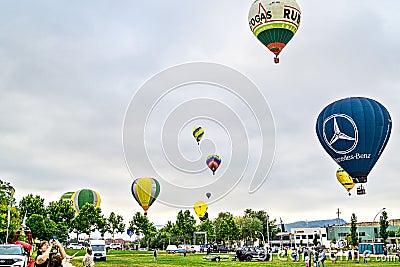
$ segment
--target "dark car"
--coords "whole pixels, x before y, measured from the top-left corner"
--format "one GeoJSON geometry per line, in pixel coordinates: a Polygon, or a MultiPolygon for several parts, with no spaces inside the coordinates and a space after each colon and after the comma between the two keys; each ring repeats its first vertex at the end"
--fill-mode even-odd
{"type": "Polygon", "coordinates": [[[225,246],[221,245],[214,245],[213,248],[213,252],[218,253],[227,253],[232,251],[233,250],[225,246]]]}
{"type": "Polygon", "coordinates": [[[235,259],[237,259],[240,261],[250,261],[253,259],[255,259],[261,261],[269,261],[270,257],[270,254],[268,253],[263,249],[251,247],[241,247],[243,248],[238,248],[236,251],[235,259]]]}

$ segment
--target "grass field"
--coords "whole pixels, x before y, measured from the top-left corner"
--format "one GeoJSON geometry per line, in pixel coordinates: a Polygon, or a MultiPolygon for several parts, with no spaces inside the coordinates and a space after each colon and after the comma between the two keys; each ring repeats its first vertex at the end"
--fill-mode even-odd
{"type": "MultiPolygon", "coordinates": [[[[204,254],[189,254],[185,257],[181,254],[167,254],[163,252],[159,252],[158,261],[154,261],[152,252],[140,251],[109,251],[107,257],[107,261],[96,261],[95,267],[118,266],[119,267],[129,267],[133,266],[148,267],[163,266],[161,267],[178,266],[249,266],[289,266],[305,266],[305,262],[295,262],[288,260],[285,257],[278,259],[275,254],[272,262],[261,262],[257,261],[247,262],[243,262],[227,260],[222,260],[219,262],[214,262],[203,260],[204,254]]],[[[339,267],[344,266],[351,267],[370,266],[368,267],[389,266],[400,266],[400,262],[395,261],[396,257],[386,258],[379,257],[377,258],[371,257],[368,263],[364,264],[362,259],[360,259],[360,264],[353,261],[339,260],[334,264],[329,260],[325,260],[325,266],[332,266],[339,267]]],[[[81,260],[84,254],[84,251],[80,251],[77,255],[71,262],[74,266],[78,267],[82,266],[81,260]]],[[[67,250],[68,255],[74,254],[74,250],[67,250]]]]}

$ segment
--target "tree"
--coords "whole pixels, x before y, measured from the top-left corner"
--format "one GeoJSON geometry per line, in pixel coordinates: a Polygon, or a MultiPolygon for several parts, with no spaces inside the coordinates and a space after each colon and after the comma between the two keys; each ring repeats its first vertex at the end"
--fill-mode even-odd
{"type": "MultiPolygon", "coordinates": [[[[200,225],[198,226],[198,230],[202,232],[206,232],[207,234],[207,239],[208,243],[213,242],[211,241],[215,240],[215,228],[213,223],[209,220],[204,220],[206,221],[202,221],[200,225]]],[[[205,239],[203,243],[204,245],[205,243],[205,239]]]]}
{"type": "Polygon", "coordinates": [[[249,240],[250,242],[254,242],[253,241],[255,234],[256,231],[261,232],[262,230],[262,225],[261,221],[257,218],[251,217],[244,217],[238,221],[240,225],[243,238],[249,240]]]}
{"type": "Polygon", "coordinates": [[[36,214],[44,216],[48,215],[47,214],[44,204],[44,199],[37,195],[34,197],[31,193],[27,196],[22,198],[20,202],[19,201],[19,206],[21,213],[24,217],[25,213],[28,219],[32,214],[36,214]]]}
{"type": "Polygon", "coordinates": [[[129,224],[128,230],[133,231],[139,237],[142,233],[144,236],[144,241],[147,242],[147,246],[149,246],[149,242],[151,238],[155,235],[156,231],[154,224],[149,221],[147,217],[148,216],[143,216],[140,212],[136,212],[129,224]]]}
{"type": "Polygon", "coordinates": [[[58,201],[50,202],[47,208],[47,214],[49,214],[49,218],[53,220],[53,221],[57,223],[60,222],[65,222],[69,223],[74,219],[75,215],[75,211],[70,202],[61,200],[58,201]]]}
{"type": "Polygon", "coordinates": [[[160,230],[161,234],[161,238],[162,238],[165,244],[168,239],[168,244],[174,243],[177,239],[177,237],[173,234],[176,232],[175,228],[176,228],[175,224],[170,221],[168,221],[166,225],[160,230]]]}
{"type": "Polygon", "coordinates": [[[350,237],[350,239],[352,246],[356,246],[358,245],[357,230],[357,218],[355,214],[353,213],[351,217],[350,237]]]}
{"type": "Polygon", "coordinates": [[[22,219],[20,218],[20,214],[18,209],[12,206],[16,205],[14,195],[15,189],[10,184],[9,182],[4,182],[0,179],[0,242],[4,242],[4,243],[8,242],[12,240],[13,236],[20,226],[22,219]],[[7,236],[7,230],[8,232],[8,240],[6,240],[7,236]]]}
{"type": "Polygon", "coordinates": [[[69,201],[58,200],[60,201],[50,202],[47,208],[47,213],[49,216],[49,218],[57,224],[57,230],[58,228],[57,235],[58,239],[62,241],[66,240],[68,238],[68,234],[72,231],[72,222],[75,216],[75,211],[71,205],[69,201]]]}
{"type": "Polygon", "coordinates": [[[161,229],[158,231],[155,237],[152,241],[151,245],[152,247],[156,247],[164,249],[167,245],[168,244],[166,243],[171,244],[172,231],[171,231],[174,226],[172,222],[170,221],[168,221],[166,225],[161,229]]]}
{"type": "MultiPolygon", "coordinates": [[[[266,211],[262,210],[258,211],[254,211],[251,209],[246,209],[244,212],[244,217],[250,217],[257,218],[261,221],[262,225],[262,232],[264,236],[269,237],[272,239],[277,235],[278,229],[276,223],[276,219],[270,220],[269,216],[267,215],[266,211]]],[[[284,229],[284,225],[282,224],[283,225],[283,229],[284,229]]]]}
{"type": "Polygon", "coordinates": [[[218,231],[218,236],[225,242],[229,243],[234,240],[240,239],[241,235],[241,230],[231,214],[230,214],[226,217],[223,218],[221,222],[218,231]]]}
{"type": "Polygon", "coordinates": [[[121,215],[117,215],[113,212],[111,212],[107,221],[108,225],[109,225],[109,229],[112,236],[113,241],[114,243],[114,237],[115,233],[123,233],[125,230],[125,225],[123,222],[123,218],[121,215]]]}
{"type": "Polygon", "coordinates": [[[218,233],[220,232],[219,230],[221,223],[231,214],[228,212],[219,212],[217,218],[213,221],[216,235],[215,240],[218,244],[219,243],[222,241],[224,241],[219,235],[218,233]]]}
{"type": "Polygon", "coordinates": [[[386,241],[389,235],[387,230],[389,226],[388,216],[387,215],[386,211],[383,211],[381,216],[380,217],[380,228],[379,232],[380,236],[385,244],[388,242],[386,241]]]}
{"type": "Polygon", "coordinates": [[[185,210],[184,213],[182,210],[178,213],[175,224],[176,226],[176,233],[180,235],[181,238],[183,238],[183,241],[186,245],[186,241],[191,239],[193,236],[193,234],[196,230],[196,225],[195,227],[196,222],[195,218],[191,215],[189,210],[185,210]]]}
{"type": "Polygon", "coordinates": [[[10,210],[10,223],[8,231],[9,235],[8,234],[8,239],[6,240],[7,233],[8,217],[8,213],[9,205],[5,203],[0,203],[0,243],[6,243],[11,241],[16,232],[19,228],[21,225],[22,219],[20,215],[19,209],[15,207],[11,207],[10,210]]]}
{"type": "Polygon", "coordinates": [[[320,236],[316,233],[315,233],[313,238],[313,242],[314,246],[317,246],[319,242],[320,236]]]}
{"type": "Polygon", "coordinates": [[[40,240],[50,240],[52,237],[57,235],[57,224],[49,218],[45,216],[38,214],[33,214],[27,219],[26,224],[30,229],[32,232],[32,236],[34,239],[36,238],[40,240]]]}
{"type": "Polygon", "coordinates": [[[5,182],[1,180],[0,181],[0,203],[2,204],[6,203],[5,204],[14,206],[16,204],[14,196],[15,189],[14,188],[9,182],[5,182]]]}
{"type": "Polygon", "coordinates": [[[84,233],[88,235],[90,240],[90,234],[96,230],[98,230],[102,225],[104,218],[99,207],[95,207],[94,205],[90,203],[86,203],[80,210],[78,215],[77,215],[73,221],[73,228],[75,233],[76,231],[77,235],[77,240],[80,233],[84,233]]]}
{"type": "Polygon", "coordinates": [[[102,238],[104,238],[104,237],[106,233],[111,231],[110,228],[110,226],[107,219],[106,218],[102,218],[100,222],[99,220],[98,227],[99,227],[98,229],[100,233],[102,238]]]}

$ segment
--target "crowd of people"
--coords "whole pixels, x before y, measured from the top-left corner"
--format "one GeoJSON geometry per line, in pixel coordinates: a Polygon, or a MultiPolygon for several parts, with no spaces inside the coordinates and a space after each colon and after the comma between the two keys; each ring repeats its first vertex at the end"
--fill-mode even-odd
{"type": "MultiPolygon", "coordinates": [[[[304,261],[306,267],[325,267],[325,262],[328,258],[332,263],[336,263],[338,259],[343,261],[343,260],[367,263],[371,260],[371,251],[367,250],[363,250],[360,254],[357,247],[351,249],[338,251],[334,249],[328,249],[323,246],[316,246],[318,247],[307,248],[309,247],[293,248],[285,248],[278,254],[285,257],[289,256],[293,261],[304,261]]],[[[387,261],[396,261],[400,262],[400,250],[390,250],[390,254],[385,246],[382,254],[372,256],[378,260],[387,261]]]]}

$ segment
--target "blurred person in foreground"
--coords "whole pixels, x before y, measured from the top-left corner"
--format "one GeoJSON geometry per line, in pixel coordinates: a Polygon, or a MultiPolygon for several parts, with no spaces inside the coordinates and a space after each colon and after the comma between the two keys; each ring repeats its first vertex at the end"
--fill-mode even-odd
{"type": "MultiPolygon", "coordinates": [[[[65,250],[59,241],[55,239],[52,240],[48,242],[46,241],[42,241],[39,245],[37,253],[37,256],[35,260],[35,267],[46,267],[50,266],[49,261],[50,263],[50,259],[58,255],[61,260],[62,261],[66,256],[65,250]]],[[[57,260],[56,259],[54,264],[56,264],[57,260]]],[[[56,265],[51,265],[54,266],[58,266],[56,265]]]]}

